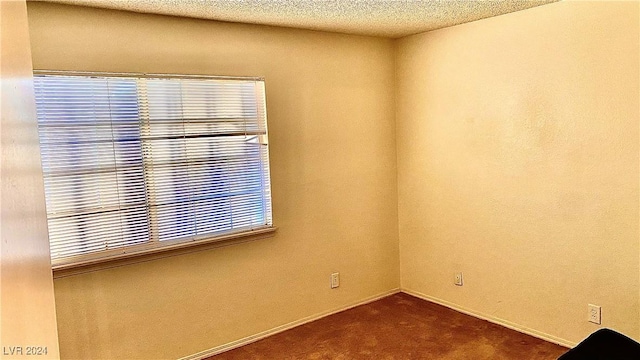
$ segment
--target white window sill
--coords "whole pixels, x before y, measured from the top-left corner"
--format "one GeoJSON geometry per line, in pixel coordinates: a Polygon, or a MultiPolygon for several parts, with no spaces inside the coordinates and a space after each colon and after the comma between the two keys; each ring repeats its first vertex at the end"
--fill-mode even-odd
{"type": "Polygon", "coordinates": [[[75,261],[67,261],[63,263],[55,264],[52,267],[54,278],[59,278],[73,275],[142,262],[199,251],[242,243],[274,236],[277,227],[271,226],[232,234],[219,236],[197,240],[192,240],[180,242],[176,242],[169,245],[162,244],[162,246],[133,249],[121,249],[119,253],[99,256],[98,254],[95,258],[84,259],[75,261]]]}

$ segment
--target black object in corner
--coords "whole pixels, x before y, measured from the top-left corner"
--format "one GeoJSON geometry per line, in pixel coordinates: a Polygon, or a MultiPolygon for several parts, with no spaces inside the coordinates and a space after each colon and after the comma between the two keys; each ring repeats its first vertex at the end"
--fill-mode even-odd
{"type": "Polygon", "coordinates": [[[600,329],[592,334],[566,353],[558,358],[558,360],[640,360],[640,344],[632,339],[615,331],[608,329],[600,329]]]}

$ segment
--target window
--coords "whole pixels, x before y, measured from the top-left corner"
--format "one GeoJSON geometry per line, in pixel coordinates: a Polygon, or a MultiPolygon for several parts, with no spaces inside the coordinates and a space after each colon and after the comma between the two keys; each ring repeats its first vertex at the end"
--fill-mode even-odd
{"type": "Polygon", "coordinates": [[[150,251],[183,243],[224,239],[238,235],[253,234],[272,227],[267,130],[264,81],[256,78],[233,78],[86,73],[36,72],[34,79],[52,263],[54,267],[150,251]]]}

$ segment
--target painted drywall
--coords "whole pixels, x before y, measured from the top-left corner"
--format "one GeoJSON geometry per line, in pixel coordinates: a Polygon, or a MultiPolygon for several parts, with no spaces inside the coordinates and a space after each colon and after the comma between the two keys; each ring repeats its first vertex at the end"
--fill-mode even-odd
{"type": "Polygon", "coordinates": [[[603,306],[603,324],[636,338],[640,336],[639,229],[638,3],[563,2],[402,39],[394,49],[388,40],[285,29],[194,20],[34,3],[29,4],[34,65],[41,69],[193,73],[265,76],[267,83],[275,220],[280,232],[273,238],[58,279],[55,283],[62,358],[169,358],[187,355],[379,294],[397,287],[399,268],[403,290],[567,343],[575,343],[598,327],[585,321],[587,302],[603,306]],[[338,291],[328,291],[328,272],[342,271],[342,284],[338,291]],[[396,209],[396,150],[401,265],[398,261],[396,209]],[[465,286],[453,287],[453,273],[464,270],[465,286]]]}
{"type": "Polygon", "coordinates": [[[397,135],[401,288],[493,320],[573,344],[599,327],[587,322],[587,303],[602,305],[602,324],[640,340],[639,295],[639,77],[639,2],[569,2],[565,1],[506,15],[404,38],[397,43],[396,63],[397,135]],[[464,286],[453,286],[454,272],[464,271],[464,286]]]}
{"type": "Polygon", "coordinates": [[[0,116],[0,186],[1,209],[0,222],[0,342],[2,359],[23,359],[31,353],[41,359],[59,359],[54,290],[50,260],[42,174],[38,144],[38,136],[33,86],[27,9],[25,0],[9,1],[0,1],[0,116]]]}
{"type": "Polygon", "coordinates": [[[278,230],[274,237],[236,245],[56,279],[55,286],[61,358],[158,359],[186,356],[309,316],[345,306],[399,287],[394,99],[394,51],[392,40],[299,30],[237,24],[30,2],[28,6],[34,69],[256,76],[264,76],[266,83],[274,220],[278,230]],[[342,279],[339,289],[330,290],[329,275],[338,270],[342,279]]]}

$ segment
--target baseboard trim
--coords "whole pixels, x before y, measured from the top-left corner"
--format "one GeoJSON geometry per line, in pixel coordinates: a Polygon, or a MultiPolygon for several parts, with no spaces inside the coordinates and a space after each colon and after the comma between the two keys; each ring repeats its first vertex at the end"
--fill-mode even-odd
{"type": "Polygon", "coordinates": [[[438,304],[459,312],[499,325],[546,341],[570,348],[576,347],[577,343],[573,342],[524,326],[487,314],[466,308],[454,303],[427,295],[419,292],[407,289],[401,289],[401,292],[417,297],[424,300],[438,304]]]}
{"type": "Polygon", "coordinates": [[[400,292],[399,287],[370,297],[359,301],[324,312],[309,316],[268,330],[209,349],[199,352],[195,354],[180,358],[179,360],[200,360],[252,343],[267,337],[316,320],[362,305],[373,302],[380,299],[400,292]]]}

